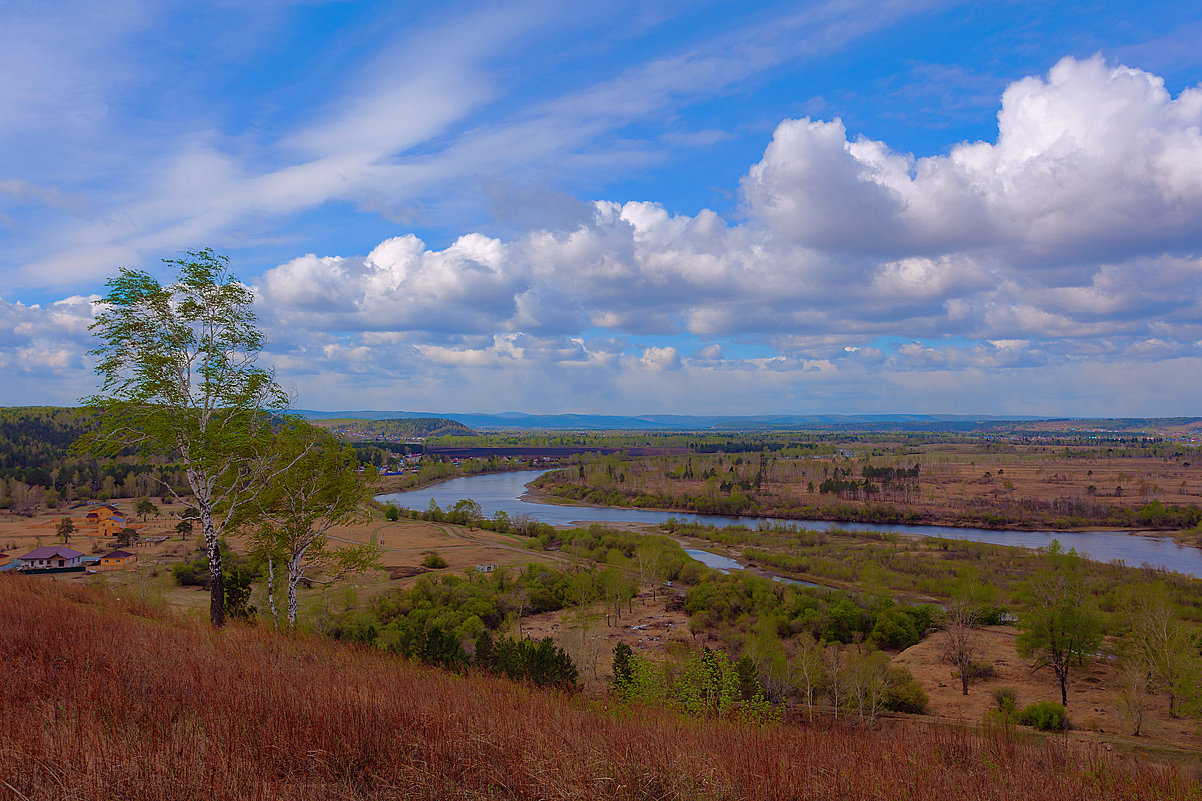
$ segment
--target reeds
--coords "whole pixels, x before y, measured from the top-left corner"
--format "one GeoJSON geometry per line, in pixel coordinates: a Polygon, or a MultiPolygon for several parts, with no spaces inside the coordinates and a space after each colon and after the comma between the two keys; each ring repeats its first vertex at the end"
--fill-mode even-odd
{"type": "Polygon", "coordinates": [[[278,636],[263,628],[233,626],[215,632],[202,622],[123,605],[110,595],[43,580],[5,577],[0,583],[0,799],[383,799],[387,798],[644,799],[1039,799],[1200,799],[1199,784],[1170,767],[1124,762],[1109,754],[1050,742],[1023,744],[998,736],[908,727],[877,733],[825,725],[755,725],[685,718],[666,711],[616,708],[477,675],[459,676],[316,638],[278,636]]]}

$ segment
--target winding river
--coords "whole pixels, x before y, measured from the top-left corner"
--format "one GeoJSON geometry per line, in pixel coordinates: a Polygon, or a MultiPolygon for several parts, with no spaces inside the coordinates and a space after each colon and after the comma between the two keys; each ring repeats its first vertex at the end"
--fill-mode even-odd
{"type": "Polygon", "coordinates": [[[531,470],[457,478],[421,489],[377,496],[379,501],[418,510],[425,510],[432,499],[445,510],[461,499],[469,498],[477,502],[487,517],[500,510],[511,516],[527,515],[553,525],[600,522],[629,522],[643,524],[657,524],[671,518],[707,523],[719,526],[742,524],[754,527],[762,522],[787,523],[814,530],[823,530],[835,527],[855,531],[882,530],[995,544],[1043,548],[1055,538],[1066,549],[1073,548],[1091,559],[1107,562],[1118,559],[1132,566],[1151,565],[1202,578],[1202,549],[1181,545],[1168,537],[1153,537],[1120,532],[1002,531],[984,529],[922,525],[885,525],[820,521],[702,515],[668,511],[621,508],[546,504],[523,499],[527,485],[547,470],[531,470]]]}

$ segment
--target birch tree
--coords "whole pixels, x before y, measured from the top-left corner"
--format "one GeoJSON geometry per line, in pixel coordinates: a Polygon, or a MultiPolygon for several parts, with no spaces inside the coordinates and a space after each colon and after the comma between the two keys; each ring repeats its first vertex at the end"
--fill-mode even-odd
{"type": "Polygon", "coordinates": [[[368,518],[363,506],[372,494],[366,474],[359,472],[353,450],[325,432],[299,419],[286,419],[278,428],[273,439],[267,480],[253,507],[253,539],[258,550],[264,554],[268,573],[268,595],[272,613],[278,625],[278,613],[274,604],[277,563],[286,595],[286,627],[295,629],[298,609],[297,588],[303,582],[331,582],[350,572],[360,572],[379,566],[380,548],[373,544],[331,546],[329,530],[368,518]]]}
{"type": "MultiPolygon", "coordinates": [[[[228,260],[208,248],[165,263],[179,269],[174,283],[164,286],[144,270],[123,269],[107,282],[108,294],[96,302],[98,310],[90,329],[101,343],[90,353],[97,359],[100,392],[82,400],[83,405],[97,413],[98,429],[80,441],[79,450],[111,458],[131,448],[144,458],[164,457],[177,461],[183,470],[202,531],[209,565],[210,618],[214,627],[226,620],[219,540],[244,513],[262,477],[262,451],[270,437],[271,415],[287,407],[288,399],[271,372],[255,364],[263,343],[252,307],[254,294],[229,273],[228,260]]],[[[185,501],[170,484],[162,482],[163,490],[181,503],[185,501]]]]}
{"type": "Polygon", "coordinates": [[[1139,585],[1129,589],[1120,602],[1120,618],[1125,631],[1121,651],[1124,661],[1136,675],[1141,672],[1147,674],[1146,688],[1165,693],[1170,717],[1178,717],[1182,698],[1198,692],[1200,666],[1198,642],[1177,616],[1167,591],[1162,585],[1139,585]]]}

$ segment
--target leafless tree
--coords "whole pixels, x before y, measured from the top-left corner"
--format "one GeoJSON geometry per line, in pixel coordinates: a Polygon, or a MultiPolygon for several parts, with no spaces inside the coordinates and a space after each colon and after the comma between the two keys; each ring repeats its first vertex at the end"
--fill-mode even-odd
{"type": "Polygon", "coordinates": [[[949,606],[943,631],[941,635],[941,654],[943,661],[953,667],[960,680],[963,695],[968,695],[970,676],[974,658],[978,650],[978,641],[973,610],[969,604],[961,600],[956,600],[949,606]]]}

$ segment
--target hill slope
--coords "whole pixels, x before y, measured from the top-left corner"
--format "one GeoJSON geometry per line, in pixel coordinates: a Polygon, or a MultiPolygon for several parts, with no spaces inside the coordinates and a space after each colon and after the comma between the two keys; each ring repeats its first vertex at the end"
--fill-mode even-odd
{"type": "Polygon", "coordinates": [[[391,439],[426,438],[448,435],[459,436],[472,436],[477,432],[454,420],[443,418],[399,418],[375,420],[351,418],[311,419],[313,425],[329,430],[348,440],[363,438],[381,437],[391,439]]]}
{"type": "Polygon", "coordinates": [[[3,576],[0,586],[0,785],[3,798],[240,799],[526,798],[905,799],[1199,799],[1198,782],[1167,770],[1124,763],[1107,753],[1074,751],[1051,740],[1033,744],[914,727],[878,734],[844,727],[743,724],[683,718],[665,711],[609,712],[580,699],[532,690],[495,679],[450,674],[312,638],[276,636],[263,627],[212,631],[200,622],[167,616],[67,582],[3,576]]]}

